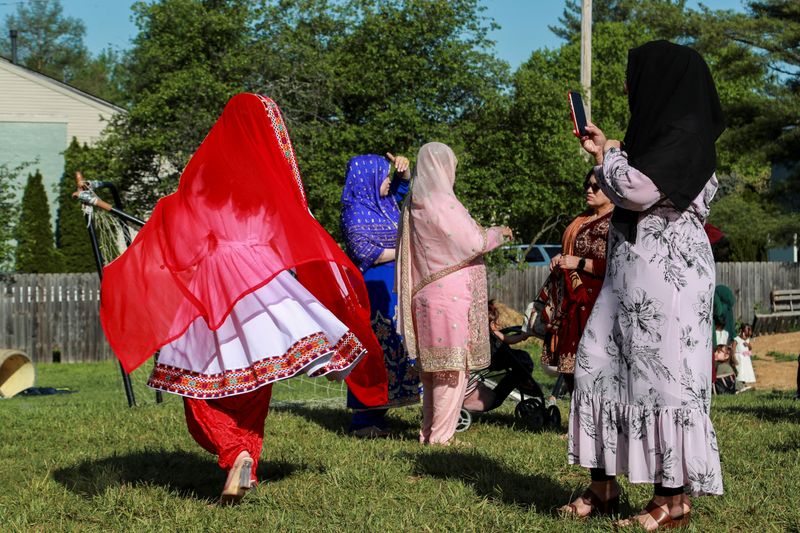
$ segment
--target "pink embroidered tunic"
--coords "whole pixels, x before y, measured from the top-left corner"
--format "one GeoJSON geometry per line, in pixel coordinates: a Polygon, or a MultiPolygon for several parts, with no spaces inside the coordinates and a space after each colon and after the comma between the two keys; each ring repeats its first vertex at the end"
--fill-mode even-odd
{"type": "Polygon", "coordinates": [[[398,248],[396,283],[398,298],[398,331],[403,337],[410,358],[416,358],[421,372],[462,371],[484,368],[489,365],[488,309],[486,273],[482,255],[503,243],[502,228],[484,229],[472,218],[453,192],[457,160],[451,149],[442,143],[429,143],[421,148],[411,192],[402,212],[398,248]]]}
{"type": "Polygon", "coordinates": [[[415,319],[419,367],[424,372],[451,370],[475,370],[487,367],[490,362],[490,352],[488,332],[488,299],[486,275],[482,254],[492,250],[502,244],[503,238],[498,228],[483,229],[477,228],[483,235],[475,235],[486,243],[479,251],[480,255],[464,266],[423,287],[412,298],[412,310],[415,319]]]}

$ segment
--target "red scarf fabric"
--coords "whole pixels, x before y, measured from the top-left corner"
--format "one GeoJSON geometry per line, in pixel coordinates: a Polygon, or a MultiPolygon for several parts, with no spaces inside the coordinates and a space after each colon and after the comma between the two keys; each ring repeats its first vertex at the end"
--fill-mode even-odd
{"type": "Polygon", "coordinates": [[[159,348],[182,335],[193,320],[201,316],[212,330],[218,329],[238,300],[264,285],[281,272],[294,268],[297,279],[353,332],[369,352],[347,379],[352,391],[365,406],[381,405],[387,402],[387,379],[382,350],[370,326],[369,301],[362,275],[308,210],[306,197],[286,128],[277,105],[271,99],[251,93],[233,97],[181,175],[178,190],[158,202],[150,218],[128,250],[105,268],[101,292],[101,320],[110,345],[128,373],[138,367],[159,348]]]}

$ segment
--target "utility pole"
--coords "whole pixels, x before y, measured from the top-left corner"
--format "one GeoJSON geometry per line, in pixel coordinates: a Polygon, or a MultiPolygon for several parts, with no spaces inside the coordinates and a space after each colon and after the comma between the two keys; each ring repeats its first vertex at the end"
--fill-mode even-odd
{"type": "Polygon", "coordinates": [[[585,97],[584,102],[587,121],[591,121],[591,82],[592,78],[591,71],[592,47],[592,0],[582,0],[581,21],[581,50],[580,63],[580,80],[585,97]]]}

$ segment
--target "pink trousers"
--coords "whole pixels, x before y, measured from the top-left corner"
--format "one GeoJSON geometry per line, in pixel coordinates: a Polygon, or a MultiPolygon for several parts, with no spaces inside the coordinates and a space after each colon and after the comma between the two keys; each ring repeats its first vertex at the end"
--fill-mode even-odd
{"type": "Polygon", "coordinates": [[[467,381],[465,371],[443,371],[439,372],[421,372],[420,376],[423,387],[423,421],[419,439],[422,444],[447,444],[454,435],[466,389],[467,381]]]}

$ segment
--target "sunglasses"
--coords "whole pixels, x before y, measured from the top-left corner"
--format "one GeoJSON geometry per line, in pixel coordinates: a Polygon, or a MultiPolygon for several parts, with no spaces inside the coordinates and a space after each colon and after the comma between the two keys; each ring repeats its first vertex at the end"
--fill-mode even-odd
{"type": "Polygon", "coordinates": [[[600,187],[598,183],[585,182],[584,186],[584,190],[589,189],[594,193],[597,193],[600,189],[600,187]]]}

